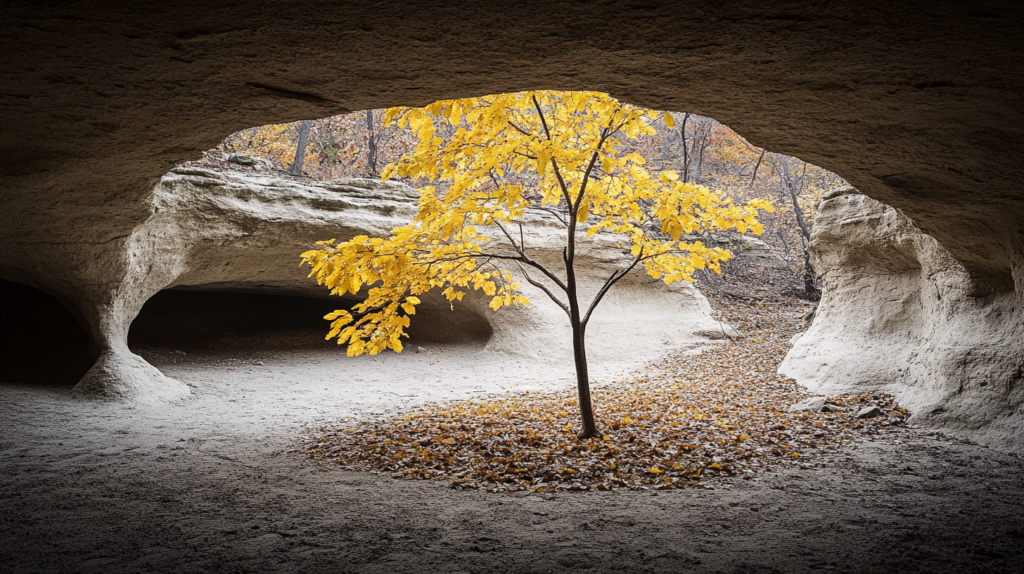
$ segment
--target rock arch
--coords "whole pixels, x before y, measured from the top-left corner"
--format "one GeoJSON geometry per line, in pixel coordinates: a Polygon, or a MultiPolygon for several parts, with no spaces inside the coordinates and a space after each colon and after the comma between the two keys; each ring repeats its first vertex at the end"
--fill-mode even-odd
{"type": "Polygon", "coordinates": [[[106,320],[105,333],[128,329],[118,317],[133,316],[176,263],[146,222],[162,216],[151,194],[155,183],[171,166],[194,157],[236,129],[373,107],[423,104],[437,99],[535,88],[600,90],[650,108],[702,113],[728,124],[757,144],[834,170],[868,196],[895,207],[961,265],[971,285],[968,297],[1011,294],[1018,315],[1024,300],[1024,122],[1024,4],[997,0],[980,9],[968,3],[901,3],[853,0],[781,8],[750,0],[711,5],[705,2],[444,4],[412,7],[407,2],[327,5],[309,0],[296,0],[285,13],[273,6],[186,2],[150,4],[84,2],[53,7],[27,1],[5,5],[0,46],[6,58],[0,75],[3,129],[0,171],[0,267],[77,301],[91,324],[106,320]],[[138,259],[142,251],[158,257],[138,259]]]}

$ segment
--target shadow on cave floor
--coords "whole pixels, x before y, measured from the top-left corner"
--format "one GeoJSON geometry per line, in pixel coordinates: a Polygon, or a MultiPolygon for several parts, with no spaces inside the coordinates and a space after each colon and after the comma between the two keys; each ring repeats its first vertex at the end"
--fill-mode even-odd
{"type": "Polygon", "coordinates": [[[88,334],[72,314],[55,298],[29,286],[9,281],[0,280],[0,384],[27,386],[55,389],[71,388],[92,365],[88,351],[88,334]]]}

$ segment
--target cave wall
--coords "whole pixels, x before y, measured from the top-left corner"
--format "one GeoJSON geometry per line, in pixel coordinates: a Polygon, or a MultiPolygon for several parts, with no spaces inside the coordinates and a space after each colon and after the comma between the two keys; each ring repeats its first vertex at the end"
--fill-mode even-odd
{"type": "MultiPolygon", "coordinates": [[[[897,208],[962,266],[970,284],[968,297],[1024,296],[1024,58],[1024,4],[1004,0],[984,3],[847,1],[778,4],[744,0],[732,2],[550,2],[413,4],[400,2],[328,3],[296,0],[285,5],[235,2],[6,2],[0,10],[0,153],[0,274],[80,303],[84,322],[95,325],[100,317],[129,316],[169,263],[158,259],[160,237],[137,232],[161,214],[151,194],[155,183],[172,165],[194,158],[233,131],[257,125],[324,116],[371,107],[424,104],[437,99],[539,88],[601,90],[627,101],[659,109],[700,113],[723,121],[757,145],[796,156],[838,173],[868,196],[897,208]],[[157,241],[153,250],[138,241],[157,241]]],[[[123,339],[119,325],[106,325],[106,348],[123,339]]]]}
{"type": "MultiPolygon", "coordinates": [[[[167,172],[147,195],[148,216],[129,232],[127,256],[89,271],[116,281],[98,301],[86,290],[67,296],[67,307],[79,310],[90,335],[96,363],[72,390],[74,396],[156,404],[189,396],[188,386],[168,378],[129,348],[129,330],[141,312],[159,293],[169,289],[324,298],[350,309],[353,301],[334,298],[299,266],[300,254],[316,247],[317,241],[333,238],[343,242],[357,235],[387,236],[393,228],[408,224],[416,214],[418,194],[408,185],[362,178],[303,183],[291,179],[181,166],[167,172]]],[[[588,350],[595,359],[629,361],[686,343],[724,337],[732,329],[713,320],[707,300],[689,283],[666,285],[636,268],[616,285],[593,315],[588,332],[588,350]],[[625,357],[621,351],[623,339],[640,349],[625,357]]],[[[421,341],[478,342],[487,352],[571,365],[570,327],[564,312],[533,285],[521,287],[532,304],[498,312],[489,308],[490,297],[473,290],[454,306],[436,291],[424,294],[409,329],[410,345],[421,341]]],[[[613,236],[601,235],[578,247],[578,284],[582,300],[589,300],[612,274],[628,262],[613,236]]],[[[524,217],[523,233],[532,258],[552,269],[561,264],[565,230],[553,216],[543,213],[524,217]]],[[[330,329],[321,311],[309,317],[320,322],[323,335],[330,329]]],[[[168,335],[177,328],[181,316],[167,322],[168,335]]],[[[164,317],[176,313],[164,307],[164,317]]]]}
{"type": "Polygon", "coordinates": [[[778,370],[822,395],[877,391],[891,393],[913,413],[910,422],[934,428],[1004,450],[1024,452],[1024,303],[1013,291],[977,296],[969,274],[935,239],[921,232],[898,210],[866,197],[850,186],[830,191],[818,206],[809,254],[822,284],[823,295],[810,328],[797,340],[778,370]]]}

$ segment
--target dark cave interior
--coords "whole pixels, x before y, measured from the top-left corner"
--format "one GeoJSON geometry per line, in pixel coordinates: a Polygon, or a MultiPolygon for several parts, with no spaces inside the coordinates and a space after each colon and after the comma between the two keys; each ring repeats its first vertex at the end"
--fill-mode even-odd
{"type": "Polygon", "coordinates": [[[0,382],[25,384],[36,386],[72,387],[92,365],[93,360],[90,356],[88,334],[71,312],[54,297],[27,285],[0,279],[0,324],[2,328],[2,340],[0,344],[0,382]]]}

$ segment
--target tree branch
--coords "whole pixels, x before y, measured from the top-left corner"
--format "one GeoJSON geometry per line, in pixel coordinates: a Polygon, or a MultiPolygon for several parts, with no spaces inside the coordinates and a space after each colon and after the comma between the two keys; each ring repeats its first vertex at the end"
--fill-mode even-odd
{"type": "Polygon", "coordinates": [[[532,134],[531,133],[526,131],[522,128],[510,120],[508,120],[509,125],[522,134],[526,136],[531,136],[532,134]]]}
{"type": "Polygon", "coordinates": [[[540,289],[556,304],[568,315],[571,317],[571,313],[568,305],[559,300],[548,288],[541,283],[536,281],[531,278],[525,268],[517,261],[517,264],[525,279],[532,285],[540,289]]]}
{"type": "Polygon", "coordinates": [[[493,220],[502,232],[509,240],[512,246],[521,256],[525,256],[524,249],[524,245],[522,244],[518,246],[505,227],[498,220],[493,220]]]}
{"type": "Polygon", "coordinates": [[[762,152],[755,166],[750,183],[749,182],[748,187],[752,187],[755,181],[759,167],[766,154],[766,150],[762,150],[762,152]]]}
{"type": "Polygon", "coordinates": [[[562,218],[560,213],[549,208],[534,205],[530,205],[529,208],[530,208],[549,213],[555,216],[559,221],[562,225],[568,226],[568,223],[562,218]]]}
{"type": "Polygon", "coordinates": [[[599,156],[599,151],[609,134],[609,128],[604,128],[600,139],[589,163],[586,169],[581,182],[579,194],[573,207],[573,211],[576,212],[582,203],[582,200],[585,194],[586,188],[589,181],[589,177],[596,163],[596,161],[599,156]]]}
{"type": "Polygon", "coordinates": [[[547,125],[545,118],[538,101],[535,95],[531,95],[533,101],[540,117],[543,126],[545,131],[546,136],[549,141],[551,140],[550,132],[547,125]]]}
{"type": "Polygon", "coordinates": [[[621,279],[633,269],[641,260],[643,249],[641,249],[641,252],[627,268],[616,272],[611,275],[602,288],[595,297],[591,303],[581,323],[582,328],[586,326],[593,311],[613,285],[621,279]]]}

